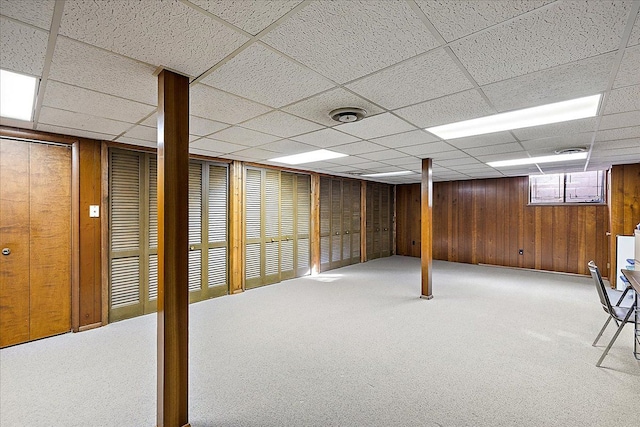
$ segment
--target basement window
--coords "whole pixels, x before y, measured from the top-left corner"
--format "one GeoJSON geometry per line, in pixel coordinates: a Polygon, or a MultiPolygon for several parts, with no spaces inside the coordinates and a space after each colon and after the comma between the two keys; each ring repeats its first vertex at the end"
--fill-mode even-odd
{"type": "Polygon", "coordinates": [[[589,171],[585,172],[533,175],[529,176],[529,192],[530,198],[529,203],[535,205],[548,204],[546,205],[561,204],[601,204],[605,202],[604,197],[605,171],[589,171]]]}

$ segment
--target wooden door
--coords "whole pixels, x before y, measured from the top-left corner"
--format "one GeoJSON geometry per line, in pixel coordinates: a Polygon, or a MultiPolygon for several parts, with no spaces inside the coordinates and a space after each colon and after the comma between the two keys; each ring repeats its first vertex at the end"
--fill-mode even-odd
{"type": "Polygon", "coordinates": [[[332,179],[325,177],[321,177],[320,180],[320,258],[320,271],[322,272],[331,269],[331,185],[332,179]]]}
{"type": "Polygon", "coordinates": [[[352,181],[351,184],[351,229],[351,264],[360,263],[361,259],[361,183],[358,181],[352,181]]]}
{"type": "Polygon", "coordinates": [[[281,177],[281,192],[280,215],[281,220],[280,241],[281,255],[280,272],[282,280],[289,279],[295,277],[294,243],[295,231],[295,203],[294,196],[295,176],[290,173],[282,172],[281,177]]]}
{"type": "Polygon", "coordinates": [[[300,277],[310,274],[310,222],[311,200],[311,177],[308,175],[296,175],[296,216],[296,235],[295,239],[296,269],[295,276],[300,277]]]}
{"type": "Polygon", "coordinates": [[[0,255],[0,315],[0,347],[16,344],[70,331],[71,313],[71,147],[0,139],[0,246],[8,251],[6,255],[0,255]]]}

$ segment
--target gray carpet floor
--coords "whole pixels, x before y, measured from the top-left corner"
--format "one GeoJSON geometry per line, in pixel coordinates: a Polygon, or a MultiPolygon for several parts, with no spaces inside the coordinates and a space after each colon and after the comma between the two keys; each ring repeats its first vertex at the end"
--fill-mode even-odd
{"type": "MultiPolygon", "coordinates": [[[[394,256],[224,297],[190,305],[190,421],[193,427],[245,426],[640,426],[640,363],[633,358],[633,326],[628,324],[600,369],[594,366],[615,328],[610,326],[599,348],[590,345],[606,317],[599,304],[591,278],[434,261],[434,300],[419,300],[420,259],[394,256]]],[[[0,426],[154,426],[156,394],[156,315],[148,315],[77,334],[67,334],[0,350],[0,426]]]]}

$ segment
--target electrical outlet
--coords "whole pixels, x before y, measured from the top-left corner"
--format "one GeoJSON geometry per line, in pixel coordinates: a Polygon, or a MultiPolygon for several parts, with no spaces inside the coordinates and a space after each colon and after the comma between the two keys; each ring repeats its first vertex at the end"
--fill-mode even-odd
{"type": "Polygon", "coordinates": [[[99,205],[90,205],[90,208],[89,217],[96,218],[100,217],[99,216],[99,205]]]}
{"type": "Polygon", "coordinates": [[[524,254],[524,250],[523,249],[519,249],[518,251],[519,255],[523,255],[524,254]]]}

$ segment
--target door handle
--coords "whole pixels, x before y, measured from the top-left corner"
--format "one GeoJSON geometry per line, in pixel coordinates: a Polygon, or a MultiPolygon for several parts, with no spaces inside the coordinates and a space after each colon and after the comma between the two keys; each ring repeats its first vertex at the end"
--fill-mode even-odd
{"type": "Polygon", "coordinates": [[[349,231],[345,231],[345,234],[349,234],[349,231]]]}
{"type": "Polygon", "coordinates": [[[339,235],[339,232],[336,232],[335,235],[339,235]]]}
{"type": "Polygon", "coordinates": [[[10,255],[11,252],[10,248],[3,248],[2,251],[2,255],[6,256],[10,255]]]}
{"type": "Polygon", "coordinates": [[[275,238],[271,238],[271,242],[275,242],[275,238]]]}
{"type": "Polygon", "coordinates": [[[384,228],[384,231],[388,231],[388,228],[384,228]]]}
{"type": "Polygon", "coordinates": [[[196,247],[192,245],[192,246],[189,247],[190,252],[191,251],[195,251],[196,249],[196,247]]]}

